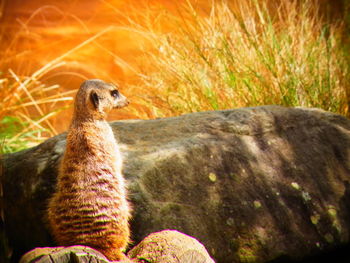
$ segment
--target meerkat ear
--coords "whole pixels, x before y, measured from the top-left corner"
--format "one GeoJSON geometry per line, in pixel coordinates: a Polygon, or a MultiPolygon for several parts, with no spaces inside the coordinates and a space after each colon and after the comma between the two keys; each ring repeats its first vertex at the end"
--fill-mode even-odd
{"type": "Polygon", "coordinates": [[[90,98],[93,105],[94,105],[95,109],[98,109],[99,103],[99,97],[95,91],[92,91],[90,94],[90,98]]]}

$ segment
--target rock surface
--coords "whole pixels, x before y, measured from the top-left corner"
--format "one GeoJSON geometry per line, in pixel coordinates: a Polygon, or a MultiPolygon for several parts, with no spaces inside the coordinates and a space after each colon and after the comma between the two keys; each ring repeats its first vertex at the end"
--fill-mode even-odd
{"type": "Polygon", "coordinates": [[[189,236],[174,230],[164,230],[164,231],[153,233],[148,236],[128,253],[128,257],[133,259],[134,262],[141,263],[147,262],[168,263],[215,263],[208,253],[203,245],[195,239],[189,236]]]}
{"type": "Polygon", "coordinates": [[[53,247],[37,248],[28,252],[20,259],[19,263],[109,263],[105,256],[99,252],[91,248],[84,246],[72,246],[70,247],[53,247]]]}
{"type": "MultiPolygon", "coordinates": [[[[129,259],[122,261],[117,261],[121,263],[142,263],[146,262],[169,263],[214,263],[213,259],[211,259],[208,253],[202,244],[201,244],[194,238],[174,230],[165,230],[155,233],[153,233],[148,236],[139,244],[132,249],[128,254],[129,259]]],[[[19,263],[103,263],[109,263],[108,259],[99,252],[89,247],[83,246],[72,246],[68,247],[53,247],[37,248],[28,252],[20,259],[19,263]]]]}
{"type": "MultiPolygon", "coordinates": [[[[196,238],[206,247],[213,258],[219,262],[262,262],[284,256],[296,259],[349,242],[350,224],[350,121],[344,117],[314,109],[286,108],[275,106],[267,106],[232,110],[197,113],[171,118],[143,121],[122,121],[111,124],[120,142],[124,156],[124,172],[129,185],[129,195],[134,207],[132,226],[133,240],[137,243],[150,233],[165,229],[175,229],[196,238]]],[[[5,156],[3,177],[5,224],[10,244],[14,247],[14,258],[35,247],[53,245],[45,225],[45,210],[48,199],[54,190],[58,162],[65,146],[65,134],[60,134],[33,148],[5,156]]]]}

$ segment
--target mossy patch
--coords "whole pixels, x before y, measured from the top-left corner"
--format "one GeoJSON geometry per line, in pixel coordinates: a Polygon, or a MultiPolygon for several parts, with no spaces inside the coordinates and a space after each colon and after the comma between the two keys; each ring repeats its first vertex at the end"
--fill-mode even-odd
{"type": "Polygon", "coordinates": [[[257,244],[254,241],[249,244],[246,244],[238,249],[238,255],[240,262],[248,263],[252,262],[256,262],[257,258],[257,257],[256,253],[258,248],[257,244]]]}
{"type": "Polygon", "coordinates": [[[216,182],[217,178],[216,174],[214,173],[209,173],[209,175],[208,176],[210,181],[212,182],[216,182]]]}
{"type": "Polygon", "coordinates": [[[320,215],[319,214],[315,214],[311,216],[310,215],[310,219],[312,223],[312,224],[317,225],[320,219],[320,215]]]}
{"type": "Polygon", "coordinates": [[[262,207],[262,205],[260,201],[256,200],[253,202],[255,208],[258,209],[262,207]]]}
{"type": "Polygon", "coordinates": [[[292,182],[291,185],[294,189],[299,190],[300,190],[300,187],[298,183],[294,182],[292,182]]]}

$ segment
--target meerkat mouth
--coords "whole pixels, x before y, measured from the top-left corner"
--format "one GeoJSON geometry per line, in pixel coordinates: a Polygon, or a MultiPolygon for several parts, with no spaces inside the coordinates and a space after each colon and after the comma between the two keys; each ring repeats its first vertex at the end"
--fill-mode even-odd
{"type": "Polygon", "coordinates": [[[116,105],[114,108],[118,109],[128,106],[130,103],[130,101],[128,100],[126,101],[121,104],[116,105]]]}

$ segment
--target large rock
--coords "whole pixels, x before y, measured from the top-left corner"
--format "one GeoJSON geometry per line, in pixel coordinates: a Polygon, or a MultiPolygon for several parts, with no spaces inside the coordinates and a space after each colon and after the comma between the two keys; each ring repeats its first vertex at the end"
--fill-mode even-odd
{"type": "MultiPolygon", "coordinates": [[[[120,121],[112,124],[116,136],[120,141],[124,155],[124,172],[129,184],[129,193],[134,209],[132,224],[133,239],[136,243],[149,234],[164,229],[175,229],[194,237],[204,244],[213,258],[220,262],[262,262],[284,256],[296,259],[349,242],[350,216],[350,121],[344,117],[314,109],[286,108],[274,106],[197,113],[171,118],[152,120],[120,121]]],[[[45,210],[48,199],[54,191],[58,162],[65,146],[65,134],[60,134],[33,148],[4,156],[5,171],[3,177],[5,224],[10,244],[15,248],[15,257],[35,247],[52,245],[45,223],[45,210]]]]}

